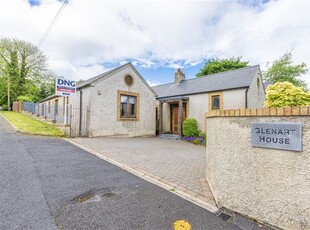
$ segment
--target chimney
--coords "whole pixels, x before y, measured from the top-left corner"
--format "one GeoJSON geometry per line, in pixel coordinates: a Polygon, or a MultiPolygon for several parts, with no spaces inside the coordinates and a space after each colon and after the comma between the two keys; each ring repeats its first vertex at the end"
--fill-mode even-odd
{"type": "Polygon", "coordinates": [[[185,80],[185,75],[179,67],[175,74],[175,83],[179,83],[184,80],[185,80]]]}

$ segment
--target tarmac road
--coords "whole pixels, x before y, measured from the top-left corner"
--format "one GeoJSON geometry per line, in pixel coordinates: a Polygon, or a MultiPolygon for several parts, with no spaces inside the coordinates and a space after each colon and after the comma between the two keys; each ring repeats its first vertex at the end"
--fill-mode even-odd
{"type": "Polygon", "coordinates": [[[174,194],[131,174],[80,149],[61,139],[27,136],[16,133],[5,119],[0,115],[0,229],[108,229],[133,229],[160,230],[173,229],[173,223],[178,220],[185,219],[191,224],[192,230],[219,229],[240,229],[234,225],[226,222],[206,210],[183,199],[174,194]]]}

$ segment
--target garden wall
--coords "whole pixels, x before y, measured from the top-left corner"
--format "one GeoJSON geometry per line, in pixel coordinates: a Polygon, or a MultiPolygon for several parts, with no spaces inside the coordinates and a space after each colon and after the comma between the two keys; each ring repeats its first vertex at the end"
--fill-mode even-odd
{"type": "Polygon", "coordinates": [[[309,107],[299,107],[295,108],[287,107],[288,108],[270,109],[248,109],[213,111],[206,114],[207,140],[207,149],[206,147],[207,161],[206,176],[215,199],[218,205],[242,214],[284,229],[310,229],[310,126],[309,107]],[[301,123],[302,131],[302,151],[296,151],[265,148],[253,147],[251,141],[251,124],[254,122],[281,123],[283,122],[296,124],[301,123]]]}

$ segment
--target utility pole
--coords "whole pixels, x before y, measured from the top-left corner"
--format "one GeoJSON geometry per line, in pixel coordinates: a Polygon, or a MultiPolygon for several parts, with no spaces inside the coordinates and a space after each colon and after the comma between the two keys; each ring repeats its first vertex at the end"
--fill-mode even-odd
{"type": "Polygon", "coordinates": [[[8,111],[12,110],[11,109],[10,104],[10,77],[8,74],[8,86],[7,95],[8,103],[7,101],[8,105],[8,111]]]}

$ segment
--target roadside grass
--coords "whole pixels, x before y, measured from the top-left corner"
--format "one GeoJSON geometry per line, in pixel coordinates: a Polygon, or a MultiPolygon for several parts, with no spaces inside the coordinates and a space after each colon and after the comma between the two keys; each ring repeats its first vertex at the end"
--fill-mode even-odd
{"type": "Polygon", "coordinates": [[[44,123],[44,122],[34,119],[23,114],[18,113],[9,111],[0,111],[1,114],[13,124],[16,128],[22,132],[23,132],[35,135],[41,135],[57,137],[63,137],[65,136],[63,132],[58,128],[52,125],[44,123]]]}

